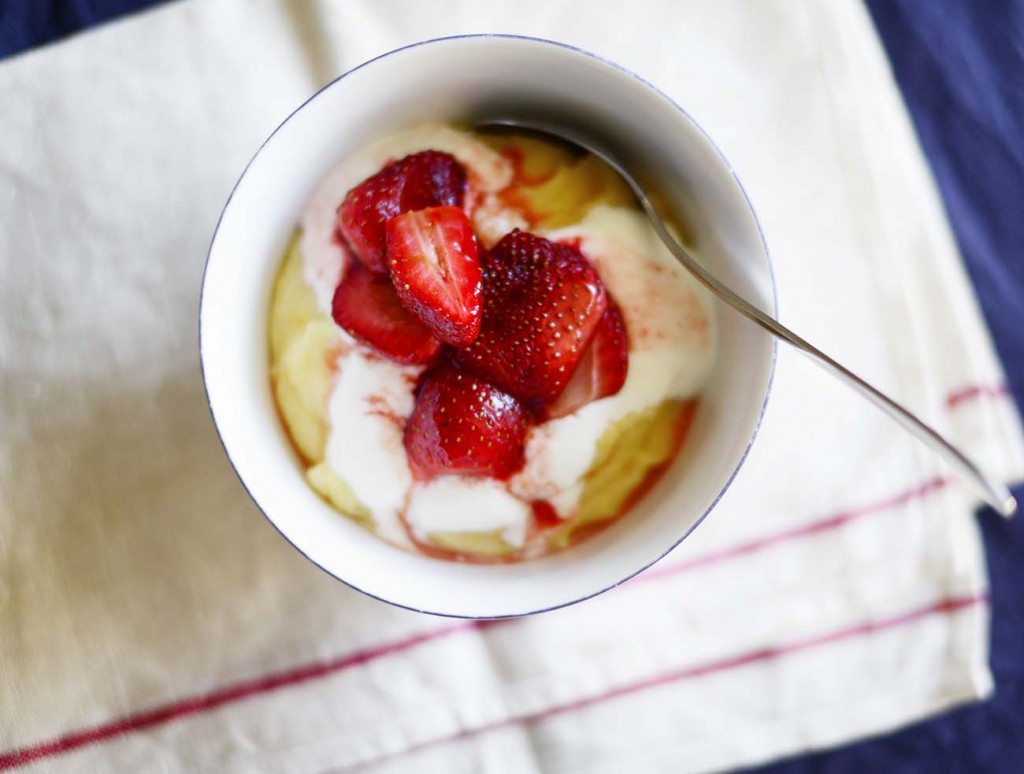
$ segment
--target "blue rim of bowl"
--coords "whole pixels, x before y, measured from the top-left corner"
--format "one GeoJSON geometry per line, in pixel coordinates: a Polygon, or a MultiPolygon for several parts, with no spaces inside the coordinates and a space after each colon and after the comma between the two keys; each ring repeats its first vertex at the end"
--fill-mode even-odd
{"type": "Polygon", "coordinates": [[[623,66],[585,49],[555,40],[521,35],[497,33],[482,33],[439,37],[416,42],[386,52],[364,62],[338,76],[316,91],[289,114],[260,145],[248,162],[232,188],[219,217],[211,239],[204,268],[199,301],[199,359],[207,405],[220,443],[231,466],[247,495],[278,534],[310,562],[332,578],[369,597],[401,609],[439,617],[478,621],[522,618],[571,606],[603,594],[627,582],[660,561],[685,540],[708,516],[731,486],[746,460],[757,437],[766,412],[773,385],[777,360],[778,342],[773,338],[770,368],[761,409],[746,447],[725,483],[702,514],[682,535],[657,557],[613,584],[572,600],[526,612],[477,616],[421,609],[390,600],[367,591],[340,577],[314,560],[283,532],[252,493],[238,469],[225,442],[212,407],[202,354],[204,297],[211,256],[224,215],[249,169],[269,142],[293,117],[323,93],[351,74],[387,57],[424,46],[470,39],[518,40],[534,44],[553,46],[582,55],[609,66],[637,81],[674,107],[707,140],[729,172],[741,193],[755,224],[768,266],[774,312],[778,316],[778,296],[774,267],[762,226],[748,194],[732,165],[713,139],[687,111],[655,85],[623,66]]]}

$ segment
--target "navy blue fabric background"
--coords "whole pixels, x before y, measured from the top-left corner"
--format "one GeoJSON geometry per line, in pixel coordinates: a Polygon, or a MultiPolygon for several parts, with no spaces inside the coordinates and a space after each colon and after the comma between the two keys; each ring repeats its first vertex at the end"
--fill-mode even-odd
{"type": "MultiPolygon", "coordinates": [[[[1024,0],[866,0],[938,182],[1018,406],[1024,406],[1024,0]]],[[[873,740],[752,770],[761,774],[881,771],[918,772],[965,771],[1024,772],[1024,518],[1008,524],[989,511],[979,513],[991,569],[993,620],[992,664],[997,686],[996,698],[873,740]]],[[[0,0],[0,58],[6,57],[164,0],[0,0]]],[[[1015,496],[1024,504],[1024,486],[1016,487],[1015,496]]]]}

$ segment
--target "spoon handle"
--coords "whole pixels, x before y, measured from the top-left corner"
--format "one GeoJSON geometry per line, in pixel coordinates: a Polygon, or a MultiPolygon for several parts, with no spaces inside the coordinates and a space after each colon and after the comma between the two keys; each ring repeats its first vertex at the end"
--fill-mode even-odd
{"type": "Polygon", "coordinates": [[[936,431],[915,415],[829,356],[741,297],[703,268],[700,264],[669,230],[639,182],[619,163],[615,157],[576,132],[537,121],[499,118],[481,122],[481,126],[501,126],[545,132],[575,144],[599,157],[619,174],[637,197],[660,239],[686,269],[720,299],[774,336],[788,343],[851,386],[941,456],[973,486],[984,501],[1006,517],[1012,517],[1017,509],[1017,502],[1006,486],[989,478],[970,460],[936,431]]]}
{"type": "MultiPolygon", "coordinates": [[[[859,392],[895,420],[904,428],[940,455],[972,485],[983,499],[1005,517],[1012,517],[1018,504],[1006,486],[987,477],[974,463],[936,431],[914,414],[835,360],[737,294],[704,269],[672,234],[649,199],[636,183],[632,187],[660,239],[686,269],[720,299],[773,335],[790,344],[859,392]]],[[[623,175],[627,182],[631,182],[628,176],[623,175]]]]}

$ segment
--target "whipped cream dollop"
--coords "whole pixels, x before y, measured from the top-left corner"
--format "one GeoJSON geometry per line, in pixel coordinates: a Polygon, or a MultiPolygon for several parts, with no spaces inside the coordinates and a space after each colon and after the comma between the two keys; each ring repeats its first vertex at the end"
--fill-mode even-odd
{"type": "MultiPolygon", "coordinates": [[[[710,296],[670,255],[643,214],[631,208],[602,205],[592,208],[579,224],[540,234],[554,240],[572,240],[590,260],[622,311],[629,338],[629,366],[626,382],[618,394],[592,402],[572,414],[534,426],[527,433],[524,468],[507,482],[453,475],[418,483],[412,478],[402,440],[405,422],[413,410],[415,382],[423,367],[398,365],[358,345],[343,349],[327,411],[330,426],[325,461],[373,515],[379,535],[401,545],[410,545],[407,527],[420,542],[437,533],[498,532],[510,546],[523,547],[532,515],[530,500],[547,499],[563,519],[572,516],[580,498],[583,477],[592,464],[600,437],[618,420],[671,399],[685,399],[698,394],[712,367],[717,342],[710,296]]],[[[392,161],[426,149],[449,152],[465,166],[468,176],[466,208],[484,245],[491,245],[514,228],[527,228],[523,214],[504,205],[496,194],[511,184],[514,174],[511,162],[470,134],[444,125],[416,126],[368,145],[336,167],[314,192],[302,214],[300,247],[305,277],[322,311],[329,315],[334,290],[344,271],[347,255],[335,238],[336,210],[348,191],[392,161]]]]}
{"type": "Polygon", "coordinates": [[[410,494],[406,518],[421,540],[431,534],[469,532],[498,532],[508,545],[522,546],[526,539],[528,521],[532,512],[529,506],[510,492],[503,482],[491,479],[454,476],[443,476],[414,486],[410,494]]]}
{"type": "Polygon", "coordinates": [[[330,428],[326,448],[326,461],[330,468],[347,483],[355,496],[371,512],[381,537],[408,546],[408,538],[398,519],[413,481],[403,445],[404,424],[414,407],[413,389],[421,367],[400,365],[359,348],[355,348],[338,359],[335,384],[329,400],[328,415],[330,428]]]}

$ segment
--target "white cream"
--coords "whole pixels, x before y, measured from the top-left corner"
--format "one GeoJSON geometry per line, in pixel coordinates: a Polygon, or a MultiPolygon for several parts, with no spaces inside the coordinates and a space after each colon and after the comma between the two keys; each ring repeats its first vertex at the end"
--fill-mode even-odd
{"type": "Polygon", "coordinates": [[[484,199],[472,214],[474,230],[483,246],[490,249],[502,238],[516,228],[524,230],[529,230],[529,223],[522,213],[512,208],[505,206],[495,195],[484,199]]]}
{"type": "MultiPolygon", "coordinates": [[[[402,441],[403,426],[414,405],[413,388],[418,368],[402,367],[357,348],[339,360],[337,381],[330,400],[327,462],[374,516],[381,536],[404,545],[410,544],[399,516],[402,512],[416,537],[425,541],[432,532],[501,532],[508,543],[522,547],[531,519],[530,499],[546,499],[566,518],[575,512],[582,488],[582,478],[592,463],[599,438],[618,420],[672,398],[688,398],[698,393],[713,364],[716,336],[710,296],[672,257],[642,214],[630,208],[598,206],[575,226],[544,234],[552,239],[578,240],[623,312],[629,337],[630,355],[627,380],[619,394],[593,402],[571,415],[533,427],[527,437],[524,468],[507,483],[452,475],[424,483],[413,483],[402,441]]],[[[301,247],[306,276],[323,310],[329,313],[332,294],[344,268],[345,254],[334,240],[335,210],[347,191],[394,159],[428,148],[450,152],[469,169],[470,188],[467,209],[475,212],[475,227],[486,245],[513,228],[525,226],[521,213],[503,208],[494,194],[512,182],[512,167],[504,158],[467,134],[447,127],[430,125],[411,129],[370,145],[335,169],[317,190],[303,214],[301,247]]]]}
{"type": "Polygon", "coordinates": [[[455,476],[443,476],[428,482],[414,485],[409,497],[406,518],[418,539],[425,542],[432,533],[469,532],[500,532],[505,541],[513,547],[524,546],[528,522],[532,512],[528,505],[510,493],[502,483],[492,479],[455,476]]]}
{"type": "Polygon", "coordinates": [[[592,261],[606,287],[619,304],[626,322],[631,354],[638,351],[682,350],[687,356],[685,360],[667,358],[662,368],[672,374],[673,397],[686,397],[696,393],[710,369],[717,344],[711,296],[701,284],[680,265],[660,240],[646,217],[635,209],[602,205],[592,208],[578,225],[543,234],[553,240],[580,239],[582,251],[592,261]]]}
{"type": "Polygon", "coordinates": [[[531,429],[528,433],[524,468],[509,481],[511,491],[524,499],[547,499],[563,517],[571,516],[575,509],[581,492],[581,481],[593,461],[599,439],[612,424],[630,414],[654,406],[671,397],[685,397],[694,393],[677,390],[673,383],[672,363],[687,359],[688,352],[679,349],[631,352],[626,383],[616,395],[590,403],[568,416],[550,421],[531,429]]]}
{"type": "Polygon", "coordinates": [[[358,348],[338,359],[338,374],[328,407],[330,427],[326,450],[326,459],[329,465],[350,487],[358,500],[370,510],[382,536],[404,545],[410,544],[399,519],[412,479],[403,444],[404,420],[411,414],[414,403],[412,387],[422,368],[399,365],[358,348]]]}

